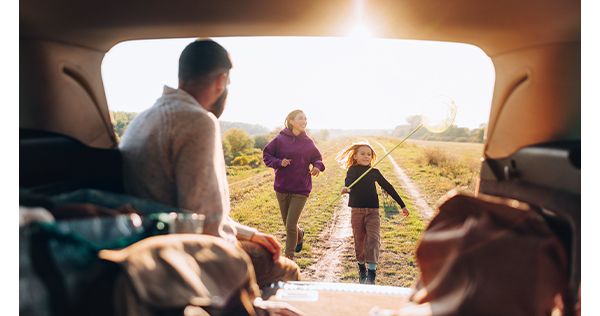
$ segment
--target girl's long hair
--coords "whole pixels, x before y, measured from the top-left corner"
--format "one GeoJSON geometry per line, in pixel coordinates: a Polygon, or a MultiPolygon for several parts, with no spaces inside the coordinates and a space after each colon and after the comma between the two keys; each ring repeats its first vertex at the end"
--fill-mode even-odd
{"type": "Polygon", "coordinates": [[[356,164],[356,159],[355,161],[354,156],[357,152],[359,148],[364,146],[369,148],[372,153],[370,164],[371,164],[375,161],[377,156],[375,151],[372,147],[368,142],[364,141],[365,142],[360,142],[354,143],[340,152],[336,158],[340,164],[342,168],[347,169],[356,164]]]}

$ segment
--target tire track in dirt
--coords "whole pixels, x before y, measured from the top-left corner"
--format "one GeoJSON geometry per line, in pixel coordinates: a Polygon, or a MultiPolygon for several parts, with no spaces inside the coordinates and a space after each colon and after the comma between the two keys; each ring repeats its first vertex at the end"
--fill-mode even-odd
{"type": "MultiPolygon", "coordinates": [[[[411,197],[420,214],[422,219],[426,221],[430,220],[434,214],[434,211],[425,200],[422,196],[418,188],[407,175],[404,171],[396,162],[391,155],[388,155],[388,158],[392,164],[396,173],[399,178],[401,182],[402,187],[406,190],[411,197]]],[[[384,151],[387,155],[388,152],[386,148],[380,143],[376,142],[384,151]]]]}
{"type": "Polygon", "coordinates": [[[324,246],[318,259],[310,266],[303,271],[303,279],[316,281],[329,282],[335,282],[340,281],[343,267],[341,263],[342,256],[351,246],[352,233],[351,222],[351,211],[348,205],[348,196],[344,195],[338,205],[335,209],[330,226],[323,230],[319,237],[319,239],[324,241],[324,246]]]}

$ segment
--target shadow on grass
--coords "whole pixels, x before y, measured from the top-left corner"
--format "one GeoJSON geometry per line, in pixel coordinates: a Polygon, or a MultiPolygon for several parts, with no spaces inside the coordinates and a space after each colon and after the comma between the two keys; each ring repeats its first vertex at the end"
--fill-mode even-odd
{"type": "Polygon", "coordinates": [[[399,209],[395,206],[385,206],[383,207],[386,218],[391,219],[395,217],[400,214],[400,213],[399,209]]]}

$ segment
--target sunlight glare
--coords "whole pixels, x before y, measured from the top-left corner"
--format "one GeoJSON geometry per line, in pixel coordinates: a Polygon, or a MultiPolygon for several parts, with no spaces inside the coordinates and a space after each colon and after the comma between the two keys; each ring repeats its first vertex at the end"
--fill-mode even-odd
{"type": "Polygon", "coordinates": [[[355,38],[368,38],[372,37],[372,33],[368,27],[365,24],[361,23],[359,24],[355,24],[350,30],[347,35],[348,37],[355,38]]]}
{"type": "Polygon", "coordinates": [[[347,37],[356,38],[368,38],[373,37],[370,27],[368,27],[364,20],[365,20],[364,15],[364,10],[363,6],[364,4],[364,0],[355,0],[354,13],[353,19],[349,27],[349,30],[346,35],[347,37]]]}
{"type": "Polygon", "coordinates": [[[457,106],[454,100],[446,95],[439,94],[429,98],[419,106],[421,111],[421,121],[424,127],[429,131],[433,133],[442,133],[452,126],[456,117],[457,110],[457,106]]]}

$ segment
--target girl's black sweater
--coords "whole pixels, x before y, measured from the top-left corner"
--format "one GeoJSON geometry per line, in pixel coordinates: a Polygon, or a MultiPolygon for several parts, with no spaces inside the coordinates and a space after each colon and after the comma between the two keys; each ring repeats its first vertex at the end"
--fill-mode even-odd
{"type": "MultiPolygon", "coordinates": [[[[383,176],[378,169],[374,168],[370,172],[351,188],[348,206],[360,208],[379,208],[379,203],[375,183],[376,182],[399,204],[402,209],[406,206],[399,195],[393,187],[383,176]]],[[[347,187],[351,184],[367,170],[371,167],[368,166],[354,165],[348,169],[345,181],[345,186],[347,187]]]]}

